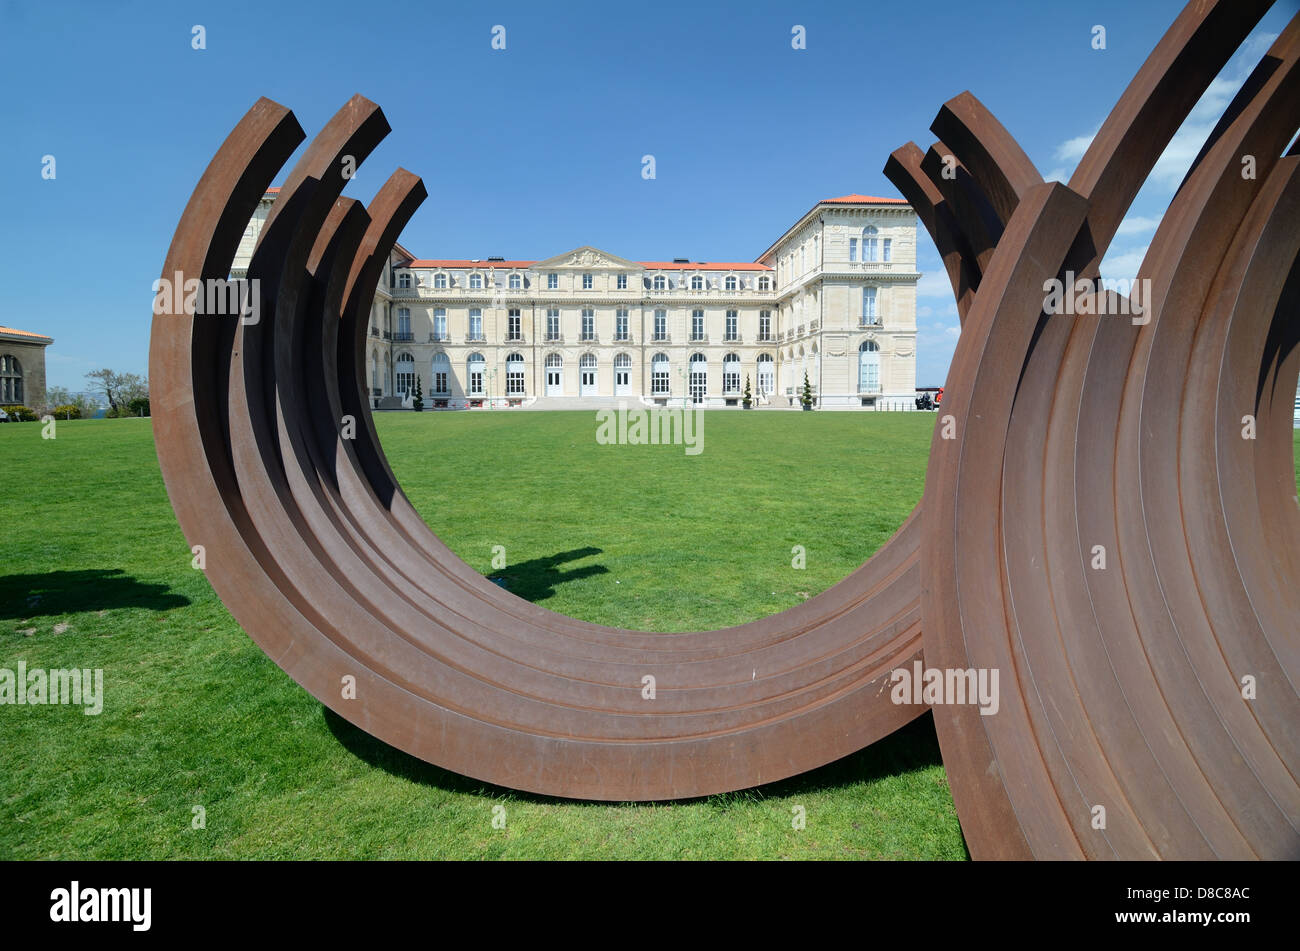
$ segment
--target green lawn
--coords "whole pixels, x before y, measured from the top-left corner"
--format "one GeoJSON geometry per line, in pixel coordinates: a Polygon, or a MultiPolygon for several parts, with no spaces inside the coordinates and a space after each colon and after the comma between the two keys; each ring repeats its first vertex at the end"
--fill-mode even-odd
{"type": "MultiPolygon", "coordinates": [[[[755,790],[679,803],[611,805],[564,802],[490,787],[404,756],[329,713],[270,662],[235,624],[191,561],[161,483],[148,419],[59,423],[56,440],[41,440],[39,423],[0,426],[6,489],[0,496],[0,668],[104,668],[106,700],[99,717],[69,706],[0,706],[0,858],[337,857],[675,858],[965,858],[965,852],[929,716],[868,750],[809,774],[755,790]],[[492,829],[492,808],[506,806],[507,828],[492,829]],[[792,829],[793,807],[806,808],[806,829],[792,829]],[[205,809],[206,828],[191,828],[195,806],[205,809]]],[[[469,563],[539,604],[592,621],[658,630],[711,628],[759,617],[793,605],[841,579],[886,540],[920,497],[933,415],[710,412],[701,455],[688,457],[679,446],[597,446],[593,413],[382,414],[377,421],[386,450],[406,491],[431,525],[469,563]],[[491,569],[493,545],[506,548],[507,568],[491,569]],[[807,568],[791,568],[794,545],[806,547],[807,568]]]]}

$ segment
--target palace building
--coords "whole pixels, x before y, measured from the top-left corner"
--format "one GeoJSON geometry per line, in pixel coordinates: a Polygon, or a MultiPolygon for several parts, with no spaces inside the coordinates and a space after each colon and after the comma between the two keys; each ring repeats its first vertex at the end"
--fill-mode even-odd
{"type": "Polygon", "coordinates": [[[47,336],[14,328],[0,326],[0,405],[22,405],[37,409],[44,408],[46,396],[45,348],[53,343],[53,339],[47,336]]]}
{"type": "MultiPolygon", "coordinates": [[[[366,383],[377,408],[408,406],[418,376],[425,407],[529,406],[559,408],[638,401],[646,405],[740,406],[747,380],[757,406],[796,407],[806,374],[818,406],[827,409],[908,409],[915,398],[916,215],[906,201],[853,194],[819,201],[751,263],[689,260],[632,261],[590,246],[538,261],[504,258],[420,259],[400,245],[394,247],[371,309],[366,383]]],[[[278,189],[271,189],[263,199],[243,239],[232,274],[241,276],[278,189]]]]}

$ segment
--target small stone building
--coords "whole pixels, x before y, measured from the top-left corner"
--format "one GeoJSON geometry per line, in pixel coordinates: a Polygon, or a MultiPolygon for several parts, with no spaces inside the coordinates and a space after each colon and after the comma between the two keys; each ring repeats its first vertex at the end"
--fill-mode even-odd
{"type": "Polygon", "coordinates": [[[35,409],[44,408],[46,393],[45,347],[53,343],[53,338],[35,333],[8,327],[0,326],[0,405],[24,405],[35,409]]]}

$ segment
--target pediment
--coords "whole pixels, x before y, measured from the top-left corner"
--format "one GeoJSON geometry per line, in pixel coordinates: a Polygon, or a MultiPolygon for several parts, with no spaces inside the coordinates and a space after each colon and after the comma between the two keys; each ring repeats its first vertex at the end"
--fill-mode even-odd
{"type": "Polygon", "coordinates": [[[537,262],[533,266],[534,270],[590,269],[597,268],[611,270],[624,270],[639,271],[644,270],[640,264],[608,253],[591,246],[584,246],[546,260],[537,262]]]}

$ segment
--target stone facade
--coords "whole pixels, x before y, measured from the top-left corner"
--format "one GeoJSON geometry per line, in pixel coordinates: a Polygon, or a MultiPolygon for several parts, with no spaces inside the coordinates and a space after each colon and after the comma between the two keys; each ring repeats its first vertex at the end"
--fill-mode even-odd
{"type": "MultiPolygon", "coordinates": [[[[376,405],[406,404],[418,374],[426,408],[498,405],[562,406],[623,400],[652,404],[740,405],[746,379],[758,406],[797,406],[805,372],[820,408],[911,408],[915,393],[916,214],[904,201],[852,195],[819,202],[754,262],[631,261],[589,246],[540,261],[485,259],[417,259],[399,245],[394,250],[371,308],[365,382],[376,405]]],[[[269,191],[250,223],[234,272],[241,275],[275,195],[269,191]]]]}
{"type": "Polygon", "coordinates": [[[6,327],[0,327],[0,405],[24,405],[34,409],[45,408],[46,392],[45,348],[53,343],[53,339],[47,336],[6,327]]]}

